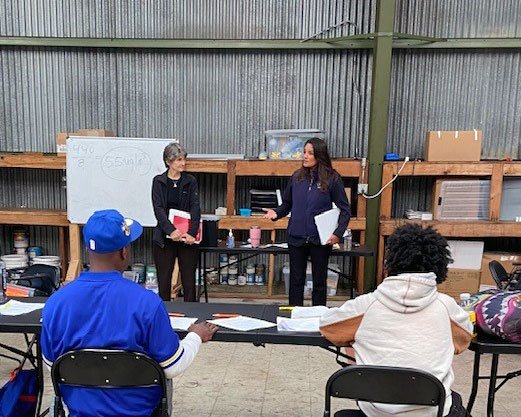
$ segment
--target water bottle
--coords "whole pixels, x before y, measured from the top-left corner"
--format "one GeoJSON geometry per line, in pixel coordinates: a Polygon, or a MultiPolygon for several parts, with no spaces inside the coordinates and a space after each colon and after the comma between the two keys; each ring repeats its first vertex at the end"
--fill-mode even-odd
{"type": "Polygon", "coordinates": [[[156,275],[152,272],[147,272],[147,275],[145,284],[145,288],[149,290],[150,290],[156,294],[158,294],[158,283],[156,275]]]}
{"type": "Polygon", "coordinates": [[[470,308],[470,300],[471,296],[470,293],[461,293],[459,297],[460,299],[459,305],[464,309],[467,310],[470,308]]]}
{"type": "Polygon", "coordinates": [[[230,248],[234,248],[235,246],[235,241],[232,229],[229,229],[229,232],[227,240],[227,247],[230,248]]]}
{"type": "Polygon", "coordinates": [[[352,250],[352,234],[350,229],[347,229],[344,234],[343,236],[344,238],[344,242],[343,247],[344,245],[344,250],[348,251],[352,250]]]}

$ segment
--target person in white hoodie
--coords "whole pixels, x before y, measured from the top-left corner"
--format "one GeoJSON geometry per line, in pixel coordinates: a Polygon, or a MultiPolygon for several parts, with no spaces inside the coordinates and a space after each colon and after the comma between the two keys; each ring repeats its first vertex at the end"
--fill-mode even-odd
{"type": "MultiPolygon", "coordinates": [[[[449,296],[438,292],[436,284],[445,281],[447,274],[447,266],[452,261],[446,240],[431,227],[424,229],[420,225],[410,224],[399,228],[389,237],[385,258],[385,265],[388,276],[372,293],[361,295],[338,308],[331,308],[320,318],[320,332],[328,339],[339,346],[353,345],[357,364],[416,368],[429,372],[438,378],[444,385],[447,395],[443,416],[456,417],[470,416],[463,406],[460,395],[450,390],[455,377],[452,368],[453,356],[466,350],[470,343],[473,328],[467,313],[449,296]]],[[[427,417],[436,415],[436,407],[359,402],[360,409],[369,417],[427,417]]]]}

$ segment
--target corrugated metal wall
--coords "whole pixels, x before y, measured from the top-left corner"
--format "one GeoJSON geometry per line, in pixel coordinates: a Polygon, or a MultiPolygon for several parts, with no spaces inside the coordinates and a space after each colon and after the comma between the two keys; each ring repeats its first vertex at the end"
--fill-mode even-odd
{"type": "MultiPolygon", "coordinates": [[[[250,0],[246,1],[230,0],[27,0],[0,0],[0,10],[5,11],[0,17],[0,36],[85,37],[130,38],[267,39],[289,38],[304,39],[328,27],[348,19],[356,25],[360,33],[373,32],[375,0],[340,1],[332,0],[250,0]]],[[[344,28],[332,33],[337,35],[352,33],[344,28]]]]}
{"type": "MultiPolygon", "coordinates": [[[[96,50],[57,48],[2,48],[0,54],[0,151],[55,151],[55,133],[88,127],[112,129],[119,136],[142,137],[175,137],[182,140],[189,152],[206,153],[229,151],[255,157],[264,147],[264,130],[276,128],[320,128],[328,133],[332,154],[336,156],[365,156],[368,131],[368,111],[370,91],[371,55],[369,51],[196,51],[96,50]]],[[[303,39],[344,20],[355,23],[329,32],[327,36],[373,32],[374,0],[346,2],[314,0],[273,1],[200,0],[170,1],[30,1],[0,0],[0,36],[48,36],[142,38],[303,39]]],[[[0,169],[1,205],[65,209],[65,192],[62,188],[61,173],[35,170],[0,169]]],[[[198,175],[203,211],[212,212],[215,207],[225,205],[225,175],[198,175]]],[[[134,261],[152,262],[149,230],[134,248],[134,261]]],[[[57,253],[56,233],[51,227],[48,237],[30,229],[31,244],[39,244],[57,253]]],[[[240,203],[250,187],[265,186],[264,180],[251,178],[239,183],[237,196],[240,203]]],[[[6,250],[12,246],[12,228],[3,227],[2,242],[6,250]]]]}
{"type": "Polygon", "coordinates": [[[421,1],[413,0],[397,0],[397,11],[395,21],[395,32],[410,33],[427,36],[459,38],[472,37],[521,37],[521,2],[517,0],[425,0],[421,1]]]}
{"type": "MultiPolygon", "coordinates": [[[[393,54],[391,94],[387,151],[414,158],[423,158],[425,134],[427,130],[458,130],[481,129],[483,133],[482,159],[521,159],[521,87],[520,82],[521,50],[481,50],[395,50],[393,54]]],[[[436,37],[521,37],[521,2],[517,0],[432,0],[426,1],[398,0],[394,31],[436,37]]],[[[427,178],[406,178],[398,181],[395,192],[399,198],[394,198],[393,216],[401,217],[407,208],[431,210],[431,192],[433,181],[427,178]]]]}
{"type": "MultiPolygon", "coordinates": [[[[483,133],[482,159],[504,159],[508,157],[515,159],[521,159],[521,86],[519,82],[521,63],[521,50],[489,51],[485,50],[457,51],[444,50],[438,51],[399,50],[393,56],[391,99],[387,151],[415,159],[424,157],[425,132],[431,130],[464,130],[481,129],[483,133]]],[[[406,208],[421,209],[417,205],[418,200],[429,201],[431,188],[424,185],[425,181],[406,180],[410,186],[404,187],[400,197],[393,200],[395,213],[401,217],[406,208]]]]}
{"type": "MultiPolygon", "coordinates": [[[[62,48],[4,48],[0,50],[0,151],[54,151],[54,133],[87,127],[112,129],[120,136],[179,137],[191,152],[221,152],[224,148],[254,156],[263,148],[263,131],[272,128],[314,127],[327,130],[333,156],[366,156],[367,146],[371,64],[371,51],[210,51],[78,50],[62,48]]],[[[0,36],[37,36],[252,39],[304,39],[338,22],[349,20],[355,23],[330,32],[327,36],[374,32],[375,0],[353,1],[317,0],[251,0],[150,0],[146,1],[114,0],[0,0],[0,36]]],[[[388,150],[415,158],[422,157],[425,130],[482,128],[484,135],[484,158],[520,157],[521,115],[519,76],[520,50],[444,50],[395,50],[393,60],[388,150]]],[[[521,37],[521,3],[516,0],[432,0],[426,1],[398,0],[395,31],[442,37],[521,37]]],[[[0,169],[1,205],[58,208],[66,207],[60,172],[0,169]]],[[[399,180],[394,214],[401,215],[406,207],[426,209],[430,206],[430,179],[399,180]]],[[[199,176],[204,211],[224,204],[224,175],[199,176]]],[[[253,178],[239,181],[238,202],[245,205],[247,188],[265,184],[253,178]]],[[[47,237],[36,232],[45,247],[55,237],[52,228],[47,237]]],[[[149,262],[150,258],[145,241],[136,250],[149,262]]],[[[4,227],[2,243],[9,245],[9,234],[4,227]]]]}
{"type": "Polygon", "coordinates": [[[334,156],[364,155],[368,126],[368,100],[370,85],[371,59],[368,51],[260,52],[179,51],[173,52],[149,51],[80,51],[16,48],[0,50],[0,65],[3,75],[0,80],[4,100],[0,115],[0,135],[3,151],[55,151],[54,134],[59,131],[72,131],[86,127],[99,127],[113,130],[118,136],[135,137],[177,137],[184,143],[189,152],[210,153],[227,149],[255,157],[264,146],[264,130],[278,128],[317,128],[327,131],[334,156]]]}

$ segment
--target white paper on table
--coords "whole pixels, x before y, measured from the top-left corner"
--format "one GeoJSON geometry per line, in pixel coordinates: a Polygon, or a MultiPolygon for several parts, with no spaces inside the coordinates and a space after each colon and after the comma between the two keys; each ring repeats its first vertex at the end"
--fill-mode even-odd
{"type": "Polygon", "coordinates": [[[189,327],[193,324],[198,320],[197,318],[183,317],[170,317],[170,323],[172,328],[176,330],[182,330],[187,331],[189,327]]]}
{"type": "Polygon", "coordinates": [[[329,310],[326,306],[301,307],[296,306],[291,312],[291,319],[318,317],[319,318],[329,310]]]}
{"type": "Polygon", "coordinates": [[[335,207],[318,215],[314,216],[314,220],[319,234],[320,240],[322,245],[325,245],[326,243],[338,226],[338,222],[340,211],[339,209],[335,207]]]}
{"type": "Polygon", "coordinates": [[[287,331],[310,332],[319,332],[319,324],[320,320],[318,317],[300,318],[297,319],[293,318],[277,317],[277,327],[278,331],[287,331]]]}
{"type": "Polygon", "coordinates": [[[288,249],[288,244],[286,243],[268,243],[270,244],[261,245],[260,248],[268,248],[273,247],[285,249],[288,249]]]}
{"type": "Polygon", "coordinates": [[[233,330],[242,331],[248,331],[274,327],[278,324],[263,320],[246,316],[236,316],[238,317],[208,320],[208,322],[218,326],[228,328],[233,330]]]}
{"type": "Polygon", "coordinates": [[[0,314],[10,316],[16,316],[26,314],[36,310],[43,309],[45,303],[29,303],[21,302],[14,300],[9,300],[8,302],[0,306],[0,314]]]}

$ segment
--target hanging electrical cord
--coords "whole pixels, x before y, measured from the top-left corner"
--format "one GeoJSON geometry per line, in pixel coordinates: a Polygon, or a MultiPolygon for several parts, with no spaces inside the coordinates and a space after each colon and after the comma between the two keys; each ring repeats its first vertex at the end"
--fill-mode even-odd
{"type": "Polygon", "coordinates": [[[345,20],[341,22],[331,26],[318,32],[311,36],[303,40],[301,40],[301,42],[305,42],[310,40],[315,39],[319,36],[324,34],[332,30],[347,24],[351,25],[358,29],[358,25],[355,23],[349,20],[345,20]]]}
{"type": "Polygon", "coordinates": [[[384,189],[394,182],[398,177],[408,161],[409,161],[409,157],[405,157],[405,159],[402,165],[395,176],[386,184],[375,194],[371,195],[368,195],[363,193],[362,196],[367,199],[372,199],[377,197],[382,193],[384,189]]]}

